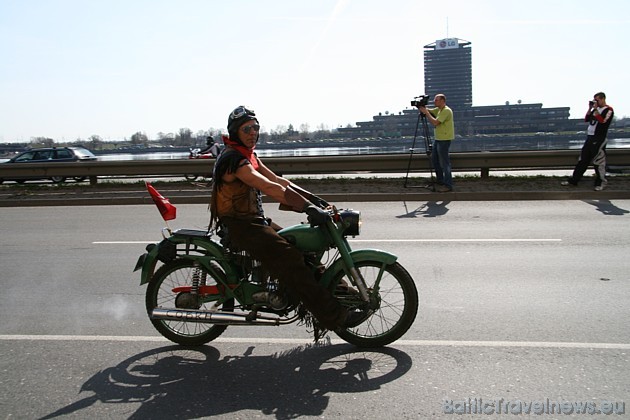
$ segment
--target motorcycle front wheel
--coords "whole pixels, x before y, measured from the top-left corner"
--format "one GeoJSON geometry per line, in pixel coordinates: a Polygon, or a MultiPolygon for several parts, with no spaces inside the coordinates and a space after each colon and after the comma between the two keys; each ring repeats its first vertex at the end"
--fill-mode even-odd
{"type": "MultiPolygon", "coordinates": [[[[193,261],[180,259],[172,261],[162,266],[154,275],[148,285],[146,296],[146,308],[150,318],[154,308],[171,309],[182,308],[186,309],[209,310],[213,302],[205,303],[201,302],[195,303],[195,297],[185,293],[173,293],[174,288],[191,287],[195,275],[200,281],[200,285],[206,285],[210,286],[217,285],[218,281],[212,275],[201,268],[195,267],[193,261]]],[[[150,319],[153,326],[166,338],[176,343],[187,346],[195,346],[202,345],[219,337],[228,326],[204,323],[155,319],[150,319]]],[[[232,311],[235,303],[230,299],[217,309],[225,311],[232,311]]]]}
{"type": "MultiPolygon", "coordinates": [[[[397,262],[383,267],[383,263],[376,261],[362,261],[354,265],[366,283],[372,302],[378,307],[366,312],[366,319],[356,327],[335,331],[338,336],[347,342],[357,346],[366,348],[386,346],[403,336],[414,322],[419,307],[417,290],[411,275],[397,262]],[[382,268],[383,272],[379,279],[382,268]]],[[[340,295],[340,288],[336,287],[334,294],[338,296],[341,303],[347,306],[352,306],[352,301],[345,291],[345,296],[340,295]]],[[[336,286],[342,284],[352,284],[344,272],[340,272],[333,283],[336,286]]]]}

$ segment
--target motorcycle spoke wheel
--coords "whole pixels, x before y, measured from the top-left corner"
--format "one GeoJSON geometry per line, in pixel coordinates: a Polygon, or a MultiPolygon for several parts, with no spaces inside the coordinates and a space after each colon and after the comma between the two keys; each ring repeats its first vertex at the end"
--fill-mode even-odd
{"type": "MultiPolygon", "coordinates": [[[[173,292],[174,288],[191,286],[196,270],[205,280],[205,284],[210,286],[218,284],[217,280],[213,278],[211,274],[193,266],[193,262],[189,260],[175,260],[164,265],[155,273],[148,286],[146,297],[146,306],[149,317],[155,308],[174,309],[182,308],[181,302],[191,301],[187,297],[173,292]]],[[[202,345],[215,339],[223,333],[228,326],[204,323],[156,319],[151,319],[151,323],[164,337],[178,344],[189,346],[202,345]]],[[[187,309],[210,310],[214,302],[204,303],[200,301],[198,305],[183,307],[187,309]]],[[[233,300],[228,300],[218,309],[226,311],[233,311],[233,300]]]]}
{"type": "MultiPolygon", "coordinates": [[[[356,264],[357,269],[365,281],[373,302],[377,302],[378,306],[371,314],[367,313],[366,318],[362,323],[355,327],[336,331],[337,335],[344,340],[359,347],[378,347],[387,345],[398,339],[410,328],[414,321],[418,310],[418,296],[416,287],[413,280],[407,271],[398,262],[384,267],[380,281],[379,276],[383,264],[375,261],[364,261],[356,264]]],[[[341,271],[333,284],[351,284],[349,279],[341,271]]]]}

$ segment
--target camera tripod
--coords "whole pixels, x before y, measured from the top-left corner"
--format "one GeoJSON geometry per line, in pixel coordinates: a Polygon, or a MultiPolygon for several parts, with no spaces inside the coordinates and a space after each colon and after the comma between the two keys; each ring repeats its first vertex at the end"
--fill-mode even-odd
{"type": "Polygon", "coordinates": [[[422,188],[429,189],[434,192],[436,191],[433,170],[433,165],[431,156],[432,154],[432,146],[430,138],[427,119],[425,114],[419,111],[419,113],[416,125],[412,147],[410,148],[410,152],[407,170],[404,183],[404,188],[422,188]],[[408,185],[409,173],[411,168],[412,160],[414,154],[418,131],[421,119],[425,144],[425,152],[428,158],[431,180],[429,184],[423,185],[416,185],[414,186],[408,185]]]}

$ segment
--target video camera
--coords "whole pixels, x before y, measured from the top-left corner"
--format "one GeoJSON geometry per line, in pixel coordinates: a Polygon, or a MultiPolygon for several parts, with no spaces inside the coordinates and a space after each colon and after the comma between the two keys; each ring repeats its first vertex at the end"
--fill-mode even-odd
{"type": "Polygon", "coordinates": [[[411,106],[418,107],[426,107],[430,98],[430,95],[420,95],[416,97],[411,101],[411,106]]]}

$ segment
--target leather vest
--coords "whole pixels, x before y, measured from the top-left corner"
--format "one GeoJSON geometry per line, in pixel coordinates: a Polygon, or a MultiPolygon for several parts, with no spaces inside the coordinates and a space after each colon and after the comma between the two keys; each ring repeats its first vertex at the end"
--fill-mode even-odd
{"type": "Polygon", "coordinates": [[[264,217],[262,205],[261,193],[257,190],[250,187],[237,178],[231,182],[223,181],[217,189],[216,194],[216,202],[217,218],[226,217],[224,216],[239,218],[264,217]]]}

